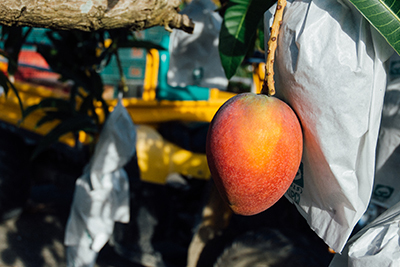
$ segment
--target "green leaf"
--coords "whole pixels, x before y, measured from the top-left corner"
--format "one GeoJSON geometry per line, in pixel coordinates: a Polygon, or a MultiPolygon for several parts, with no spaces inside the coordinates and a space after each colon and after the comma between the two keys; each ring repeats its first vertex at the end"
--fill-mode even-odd
{"type": "Polygon", "coordinates": [[[49,133],[44,136],[37,146],[33,152],[31,159],[36,158],[41,152],[54,143],[58,142],[59,138],[64,135],[68,133],[76,133],[81,130],[90,133],[96,133],[98,130],[97,126],[94,124],[92,119],[88,116],[84,116],[80,115],[81,116],[71,117],[64,120],[50,131],[49,133]]]}
{"type": "Polygon", "coordinates": [[[230,0],[225,12],[223,22],[221,28],[219,42],[219,51],[222,65],[224,69],[226,77],[229,79],[235,74],[237,69],[242,62],[245,56],[250,48],[252,43],[254,43],[254,37],[256,33],[258,24],[259,24],[263,17],[264,12],[268,10],[277,0],[230,0]]]}
{"type": "Polygon", "coordinates": [[[71,109],[70,104],[67,100],[56,98],[49,97],[44,99],[38,104],[30,106],[24,110],[23,115],[23,119],[24,119],[30,114],[34,111],[40,109],[53,108],[58,110],[59,111],[67,112],[71,112],[71,109]]]}
{"type": "Polygon", "coordinates": [[[58,120],[62,121],[72,117],[72,114],[70,113],[61,112],[57,111],[47,111],[45,116],[41,117],[37,122],[35,126],[37,128],[46,123],[49,122],[56,120],[58,120]]]}
{"type": "Polygon", "coordinates": [[[96,108],[94,104],[94,98],[93,94],[89,94],[87,97],[83,98],[83,101],[80,107],[79,112],[83,114],[87,114],[90,112],[91,112],[91,116],[96,124],[100,124],[99,118],[97,113],[96,112],[96,108]]]}
{"type": "Polygon", "coordinates": [[[22,101],[17,90],[13,84],[14,83],[11,83],[6,75],[1,71],[0,72],[0,86],[2,86],[4,90],[5,94],[6,97],[7,95],[10,87],[12,89],[16,96],[18,100],[19,105],[22,113],[23,113],[24,109],[23,108],[22,101]]]}
{"type": "Polygon", "coordinates": [[[9,88],[8,83],[9,85],[9,80],[5,74],[1,71],[0,72],[0,86],[4,88],[3,89],[5,93],[6,97],[7,96],[9,88]]]}
{"type": "Polygon", "coordinates": [[[382,35],[393,48],[400,54],[400,1],[396,0],[350,0],[353,4],[363,15],[382,35]]]}
{"type": "Polygon", "coordinates": [[[10,64],[13,66],[11,67],[17,69],[18,67],[18,65],[16,61],[9,57],[8,53],[5,51],[1,49],[0,50],[0,55],[6,58],[7,58],[8,62],[8,64],[10,64]]]}
{"type": "MultiPolygon", "coordinates": [[[[21,27],[7,26],[3,26],[6,33],[7,33],[7,37],[4,42],[4,51],[8,54],[8,58],[12,63],[14,62],[18,62],[18,57],[22,47],[23,42],[24,42],[22,29],[21,27]]],[[[13,76],[16,72],[17,70],[17,64],[8,64],[8,73],[12,74],[13,76]]]]}

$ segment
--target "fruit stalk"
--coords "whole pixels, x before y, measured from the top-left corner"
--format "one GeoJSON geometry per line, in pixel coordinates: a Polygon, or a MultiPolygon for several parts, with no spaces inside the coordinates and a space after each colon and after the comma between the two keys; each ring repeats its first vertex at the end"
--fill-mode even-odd
{"type": "Polygon", "coordinates": [[[274,63],[275,53],[277,46],[277,40],[279,32],[280,26],[282,23],[283,11],[286,6],[286,0],[278,0],[276,10],[274,16],[274,20],[271,28],[271,32],[269,40],[267,44],[268,46],[266,65],[266,69],[265,74],[263,88],[261,93],[270,96],[275,94],[274,77],[273,79],[274,74],[273,65],[274,63]]]}

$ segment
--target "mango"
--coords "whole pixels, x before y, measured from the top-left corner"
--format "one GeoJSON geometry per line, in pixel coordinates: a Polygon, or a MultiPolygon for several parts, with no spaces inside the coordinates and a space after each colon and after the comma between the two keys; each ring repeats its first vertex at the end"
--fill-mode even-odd
{"type": "Polygon", "coordinates": [[[292,109],[283,101],[275,97],[263,94],[243,93],[231,98],[221,106],[212,119],[207,135],[206,148],[207,160],[212,177],[221,196],[227,203],[234,213],[247,216],[257,214],[267,209],[276,203],[284,194],[290,186],[296,175],[301,161],[303,146],[302,130],[298,118],[292,109]]]}

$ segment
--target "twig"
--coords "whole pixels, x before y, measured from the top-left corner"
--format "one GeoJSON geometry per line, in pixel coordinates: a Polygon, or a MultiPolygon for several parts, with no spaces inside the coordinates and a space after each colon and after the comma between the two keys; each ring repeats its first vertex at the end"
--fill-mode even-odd
{"type": "Polygon", "coordinates": [[[277,46],[277,40],[279,32],[280,26],[282,23],[283,11],[286,6],[286,0],[278,0],[277,7],[275,12],[273,24],[272,23],[270,38],[268,42],[268,47],[266,65],[266,70],[264,80],[264,84],[261,93],[269,95],[275,95],[275,88],[274,84],[275,84],[273,76],[274,76],[273,64],[274,64],[275,53],[277,46]]]}

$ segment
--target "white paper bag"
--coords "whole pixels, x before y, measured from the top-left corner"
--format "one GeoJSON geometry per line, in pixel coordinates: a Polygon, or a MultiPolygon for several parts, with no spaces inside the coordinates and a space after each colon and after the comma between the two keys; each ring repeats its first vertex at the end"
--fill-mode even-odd
{"type": "Polygon", "coordinates": [[[400,201],[400,185],[399,181],[400,177],[400,78],[390,81],[385,96],[384,105],[382,115],[382,120],[377,148],[376,171],[374,187],[371,200],[373,203],[385,208],[389,208],[400,201]]]}
{"type": "Polygon", "coordinates": [[[400,202],[382,214],[372,222],[361,230],[349,240],[344,249],[342,255],[336,254],[331,263],[330,267],[381,267],[395,267],[400,266],[400,251],[399,246],[400,238],[399,234],[400,228],[400,202]]]}
{"type": "Polygon", "coordinates": [[[218,7],[210,0],[194,0],[181,12],[186,14],[192,19],[195,24],[194,32],[191,34],[174,29],[170,37],[170,42],[169,46],[170,60],[168,75],[168,83],[172,86],[180,86],[195,85],[203,87],[214,88],[225,90],[228,84],[220,59],[218,50],[219,34],[222,22],[222,17],[215,11],[218,7]]]}
{"type": "Polygon", "coordinates": [[[400,78],[400,56],[398,53],[394,53],[390,59],[390,75],[389,80],[392,80],[400,78]]]}
{"type": "MultiPolygon", "coordinates": [[[[371,203],[363,217],[376,213],[381,209],[390,209],[365,227],[349,240],[344,249],[342,255],[335,255],[330,267],[355,266],[400,266],[400,248],[399,244],[400,216],[400,188],[399,183],[400,171],[400,80],[399,78],[389,82],[384,100],[380,131],[376,153],[376,171],[374,183],[374,187],[371,199],[371,203]]],[[[390,74],[394,70],[391,67],[390,74]]]]}
{"type": "Polygon", "coordinates": [[[66,229],[65,238],[67,266],[94,266],[98,253],[108,241],[113,232],[115,222],[121,222],[125,223],[129,222],[129,184],[127,174],[123,168],[125,164],[129,161],[136,151],[136,130],[131,118],[127,111],[120,101],[117,105],[106,121],[95,148],[95,151],[90,163],[86,167],[82,176],[77,180],[71,210],[66,229]]]}
{"type": "MultiPolygon", "coordinates": [[[[275,75],[277,96],[283,99],[294,109],[300,120],[304,136],[304,147],[302,163],[296,178],[286,195],[293,202],[315,232],[336,252],[341,252],[355,225],[365,211],[370,199],[374,175],[375,151],[387,78],[385,63],[394,51],[379,34],[347,0],[297,0],[289,2],[285,10],[279,37],[275,63],[275,75]]],[[[269,32],[269,26],[273,18],[274,8],[265,14],[266,26],[265,33],[269,32]]]]}

